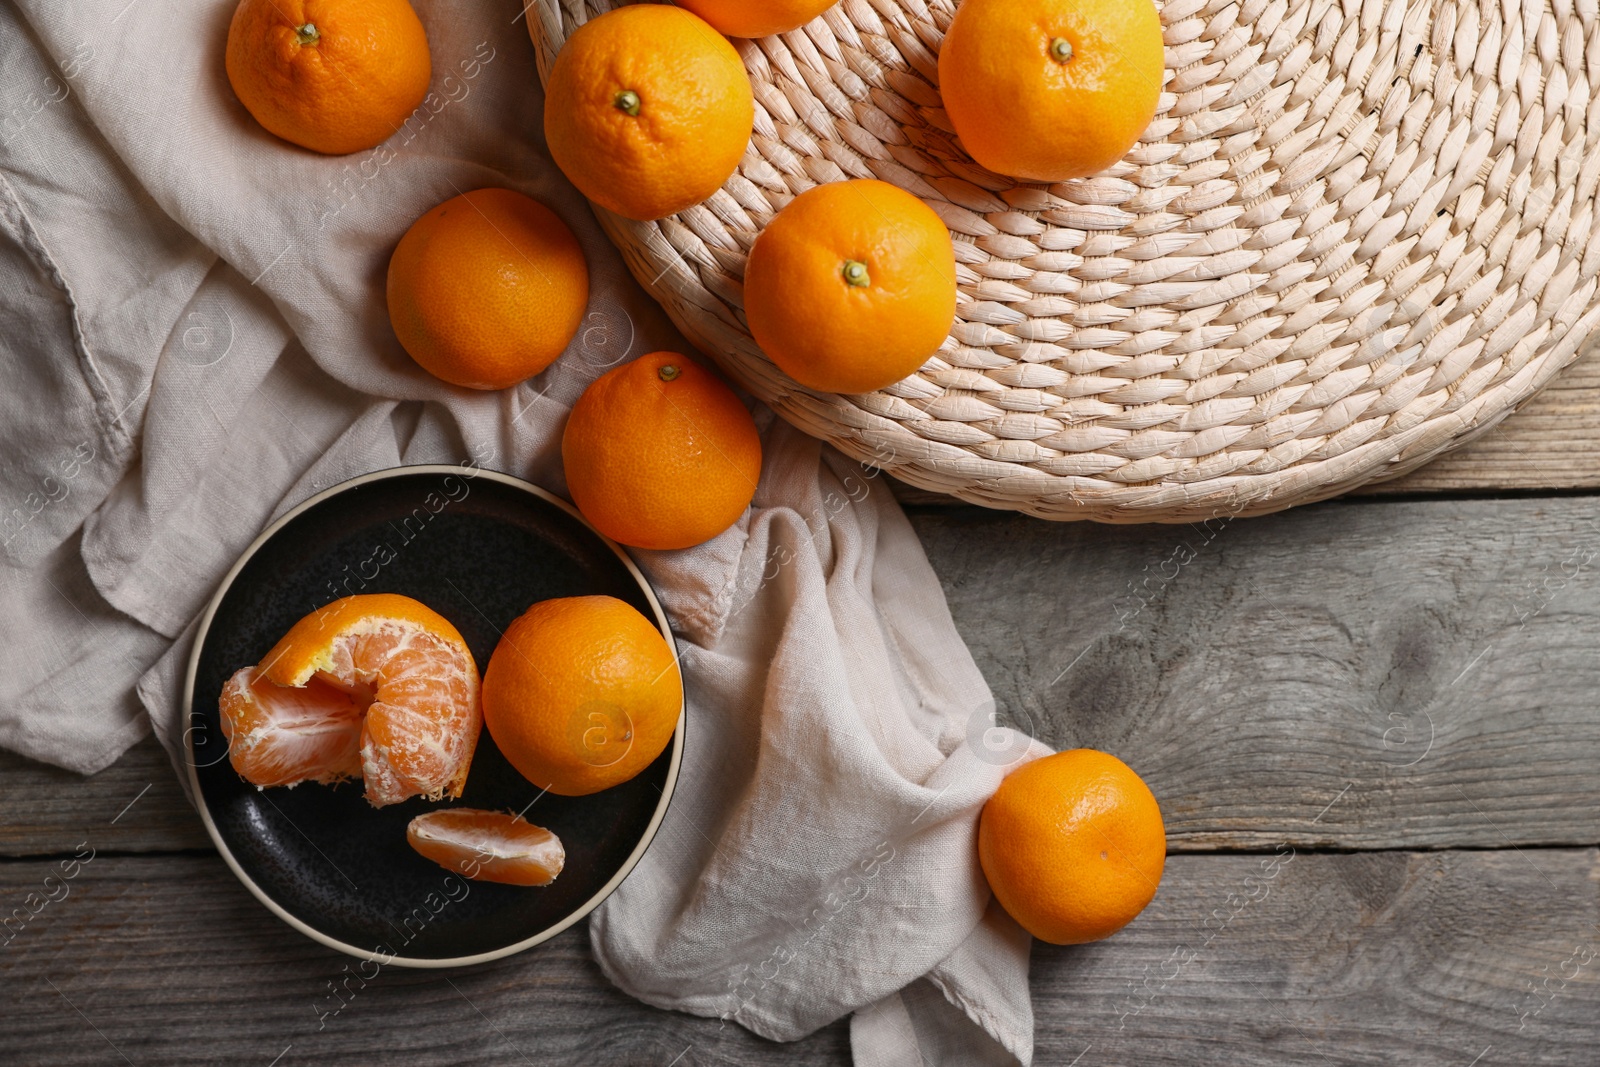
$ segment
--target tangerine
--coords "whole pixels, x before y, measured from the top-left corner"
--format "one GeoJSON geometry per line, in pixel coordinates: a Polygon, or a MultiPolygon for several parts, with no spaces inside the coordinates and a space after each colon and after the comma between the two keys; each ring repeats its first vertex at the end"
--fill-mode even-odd
{"type": "Polygon", "coordinates": [[[331,781],[361,773],[369,802],[380,807],[416,796],[457,798],[463,789],[482,722],[477,667],[463,638],[450,622],[414,599],[396,594],[365,594],[341,598],[299,620],[256,666],[237,671],[224,686],[218,706],[233,768],[254,785],[294,785],[301,781],[331,781]]]}
{"type": "Polygon", "coordinates": [[[858,179],[819,185],[800,194],[773,218],[754,243],[745,266],[744,297],[747,320],[754,340],[785,373],[804,386],[827,392],[862,393],[881,388],[912,374],[943,342],[953,326],[956,303],[955,253],[948,229],[930,208],[907,192],[879,180],[858,179]]]}
{"type": "Polygon", "coordinates": [[[751,502],[761,471],[761,445],[753,419],[735,394],[711,373],[679,353],[656,352],[619,366],[590,384],[571,411],[562,439],[562,455],[569,491],[580,511],[601,533],[626,545],[653,549],[686,548],[709,540],[736,522],[751,502]]]}
{"type": "Polygon", "coordinates": [[[386,281],[389,319],[401,344],[416,362],[435,376],[459,386],[491,390],[509,387],[544,370],[560,355],[578,329],[588,300],[588,274],[584,254],[571,230],[546,205],[507,188],[483,188],[454,197],[425,212],[405,233],[391,257],[386,281]]]}
{"type": "Polygon", "coordinates": [[[432,73],[425,29],[407,0],[241,0],[232,17],[225,52],[225,69],[236,96],[256,120],[270,132],[297,145],[326,154],[345,154],[374,147],[395,133],[424,99],[432,73]]]}
{"type": "Polygon", "coordinates": [[[629,604],[610,596],[580,596],[537,602],[507,628],[489,661],[483,684],[484,720],[492,738],[511,764],[533,784],[563,796],[585,796],[632,779],[659,756],[674,735],[683,705],[682,680],[673,650],[658,628],[629,604]]]}
{"type": "Polygon", "coordinates": [[[1005,910],[1036,938],[1055,944],[1075,944],[1107,938],[1135,918],[1154,897],[1165,865],[1165,832],[1158,803],[1144,781],[1122,761],[1109,754],[1086,748],[1046,755],[1009,774],[982,810],[979,829],[979,858],[990,887],[1005,910]]]}
{"type": "Polygon", "coordinates": [[[977,163],[997,173],[1030,181],[1052,182],[1093,174],[1115,163],[1134,145],[1155,114],[1165,71],[1161,20],[1151,0],[962,0],[939,50],[938,71],[945,110],[963,145],[977,163]]]}
{"type": "Polygon", "coordinates": [[[751,136],[754,114],[753,92],[741,58],[725,37],[692,12],[663,4],[641,3],[615,8],[584,24],[569,37],[551,65],[546,84],[544,119],[547,144],[557,166],[589,200],[622,217],[645,222],[679,212],[710,197],[734,173],[751,136]]]}
{"type": "Polygon", "coordinates": [[[789,31],[806,24],[833,5],[835,0],[692,0],[681,0],[680,5],[698,15],[720,32],[733,37],[756,38],[789,31]]]}

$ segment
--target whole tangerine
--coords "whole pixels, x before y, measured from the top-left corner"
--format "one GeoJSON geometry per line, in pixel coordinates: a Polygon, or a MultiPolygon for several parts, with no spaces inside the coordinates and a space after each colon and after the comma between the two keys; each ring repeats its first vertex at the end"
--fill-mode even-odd
{"type": "Polygon", "coordinates": [[[509,387],[544,370],[561,354],[576,332],[588,300],[587,263],[577,240],[561,219],[541,203],[507,188],[483,188],[449,199],[422,215],[405,233],[391,257],[387,278],[387,304],[392,326],[403,347],[425,370],[446,381],[469,388],[492,390],[509,387]]]}
{"type": "Polygon", "coordinates": [[[632,606],[614,597],[593,595],[545,600],[533,605],[506,629],[490,659],[482,690],[485,725],[501,752],[531,783],[562,796],[584,796],[633,778],[659,756],[675,733],[683,702],[682,681],[674,652],[659,629],[632,606]]]}
{"type": "Polygon", "coordinates": [[[407,0],[241,0],[232,17],[225,52],[225,69],[236,96],[257,121],[270,132],[297,145],[326,154],[345,154],[375,147],[396,132],[425,97],[432,71],[425,29],[407,0]]]}
{"type": "Polygon", "coordinates": [[[783,208],[758,236],[747,259],[744,283],[745,312],[754,341],[791,378],[815,390],[860,394],[881,388],[910,375],[942,344],[952,328],[956,305],[955,257],[950,233],[940,218],[916,197],[888,183],[867,179],[824,184],[803,192],[783,208]]]}
{"type": "Polygon", "coordinates": [[[557,54],[547,77],[544,116],[547,145],[557,166],[589,200],[622,217],[646,222],[679,212],[708,198],[733,174],[751,137],[754,113],[753,92],[741,58],[723,35],[690,10],[660,4],[638,3],[613,9],[577,28],[557,54]]]}
{"type": "Polygon", "coordinates": [[[1164,868],[1166,841],[1159,805],[1144,781],[1122,761],[1107,753],[1079,748],[1034,760],[1008,775],[983,809],[979,829],[979,858],[990,887],[1005,910],[1036,938],[1055,944],[1076,944],[1106,938],[1134,919],[1154,897],[1164,868]]]}
{"type": "Polygon", "coordinates": [[[756,38],[789,31],[804,25],[832,6],[837,0],[724,0],[680,0],[680,5],[697,14],[720,32],[733,37],[756,38]]]}
{"type": "Polygon", "coordinates": [[[617,367],[593,382],[574,405],[562,438],[562,456],[569,492],[582,514],[603,534],[626,545],[652,549],[683,549],[709,540],[737,521],[752,499],[761,471],[761,444],[752,417],[734,393],[715,376],[677,352],[655,352],[617,367]]]}
{"type": "Polygon", "coordinates": [[[1155,114],[1165,70],[1161,21],[1151,0],[963,0],[940,47],[938,70],[944,107],[963,145],[977,163],[997,173],[1031,181],[1052,182],[1093,174],[1117,162],[1136,142],[1155,114]]]}

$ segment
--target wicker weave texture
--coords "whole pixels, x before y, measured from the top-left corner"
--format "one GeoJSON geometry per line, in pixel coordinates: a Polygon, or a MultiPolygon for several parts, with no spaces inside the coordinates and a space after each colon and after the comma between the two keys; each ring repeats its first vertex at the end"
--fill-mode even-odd
{"type": "MultiPolygon", "coordinates": [[[[1600,15],[1596,0],[1401,3],[1367,0],[1168,0],[1162,7],[1168,73],[1155,120],[1126,159],[1098,176],[1051,185],[1017,183],[972,164],[952,133],[937,90],[936,55],[954,0],[844,0],[802,30],[755,41],[736,41],[756,91],[755,133],[737,174],[706,203],[654,224],[597,213],[634,273],[688,337],[791,422],[918,487],[1057,520],[1176,521],[1270,512],[1401,474],[1492,426],[1568,364],[1600,319],[1596,194],[1600,181],[1600,15]],[[763,355],[744,326],[741,279],[746,255],[764,224],[797,194],[821,182],[874,176],[915,193],[944,218],[955,240],[960,293],[955,327],[943,347],[912,377],[874,394],[816,394],[794,383],[763,355]]],[[[542,76],[570,30],[613,5],[603,0],[537,0],[528,12],[542,76]]]]}

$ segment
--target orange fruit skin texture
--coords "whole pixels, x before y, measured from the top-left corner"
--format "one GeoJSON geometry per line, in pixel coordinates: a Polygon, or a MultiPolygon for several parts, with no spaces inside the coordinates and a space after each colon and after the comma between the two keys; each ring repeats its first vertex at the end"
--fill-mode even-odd
{"type": "Polygon", "coordinates": [[[658,757],[672,738],[682,709],[682,681],[673,651],[658,629],[633,607],[609,595],[551,599],[534,604],[508,627],[491,657],[483,685],[485,723],[496,744],[514,767],[536,786],[564,796],[588,795],[631,779],[658,757]]]}
{"type": "Polygon", "coordinates": [[[698,15],[720,32],[734,37],[756,38],[792,30],[809,22],[832,6],[836,0],[680,0],[679,5],[698,15]]]}
{"type": "Polygon", "coordinates": [[[509,387],[544,370],[562,353],[579,327],[589,296],[587,263],[577,239],[559,217],[541,203],[510,189],[484,188],[446,200],[420,217],[400,240],[391,258],[387,278],[387,303],[392,326],[403,347],[419,365],[440,379],[467,388],[491,390],[509,387]]]}
{"type": "Polygon", "coordinates": [[[887,386],[917,370],[945,339],[953,324],[956,305],[955,258],[949,231],[933,211],[911,194],[879,180],[859,179],[820,185],[804,192],[783,208],[758,237],[747,260],[744,287],[745,312],[753,338],[792,379],[818,391],[864,393],[887,386]],[[867,285],[851,285],[843,273],[851,260],[865,265],[867,285]]]}
{"type": "Polygon", "coordinates": [[[287,141],[324,154],[345,154],[374,147],[394,134],[424,99],[432,72],[425,29],[407,0],[241,0],[231,22],[225,53],[226,73],[237,97],[264,128],[287,141]],[[318,33],[315,43],[300,43],[299,27],[312,24],[318,33]]]}
{"type": "Polygon", "coordinates": [[[656,352],[617,367],[592,383],[573,407],[562,440],[563,463],[571,497],[587,520],[612,540],[643,549],[678,549],[697,545],[721,533],[739,519],[753,497],[761,471],[761,443],[752,417],[732,391],[711,373],[677,352],[656,352]],[[676,376],[663,381],[663,368],[676,369],[676,376]]]}
{"type": "Polygon", "coordinates": [[[1136,142],[1155,114],[1165,68],[1160,18],[1151,0],[963,0],[941,45],[938,63],[941,96],[952,124],[972,159],[993,172],[1025,180],[1051,182],[1094,174],[1117,162],[1136,142]],[[1050,55],[1051,41],[1062,37],[1071,45],[1072,57],[1062,64],[1050,55]]]}
{"type": "Polygon", "coordinates": [[[407,841],[416,852],[450,870],[474,880],[526,886],[543,886],[552,883],[564,867],[565,850],[557,835],[509,813],[467,808],[452,808],[427,812],[412,819],[407,828],[407,841]]]}
{"type": "Polygon", "coordinates": [[[1104,752],[1080,748],[1041,758],[1009,774],[981,812],[978,856],[991,888],[1005,910],[1036,938],[1055,944],[1077,944],[1106,938],[1135,918],[1154,897],[1164,867],[1166,840],[1159,806],[1145,783],[1124,762],[1104,752]]]}
{"type": "Polygon", "coordinates": [[[364,779],[368,801],[380,807],[414,797],[461,796],[482,722],[478,670],[466,643],[451,623],[416,600],[394,594],[367,594],[338,599],[299,620],[256,666],[238,670],[224,687],[218,706],[233,768],[257,786],[291,786],[305,780],[331,782],[359,774],[364,779]]]}
{"type": "Polygon", "coordinates": [[[585,197],[613,213],[641,222],[679,212],[710,197],[733,174],[750,140],[754,115],[753,92],[741,58],[725,38],[693,12],[662,4],[640,3],[613,9],[583,25],[570,36],[553,63],[547,79],[544,118],[547,143],[554,161],[585,197]],[[626,90],[638,95],[637,115],[618,108],[617,96],[626,90]]]}

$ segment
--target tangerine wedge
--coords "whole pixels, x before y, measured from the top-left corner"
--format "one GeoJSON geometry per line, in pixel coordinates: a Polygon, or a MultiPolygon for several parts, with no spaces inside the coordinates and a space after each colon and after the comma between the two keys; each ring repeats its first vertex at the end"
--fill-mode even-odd
{"type": "Polygon", "coordinates": [[[466,808],[454,808],[425,813],[412,819],[407,828],[407,842],[421,855],[470,879],[526,886],[543,886],[552,883],[564,866],[565,854],[561,841],[554,833],[508,813],[466,808]]]}
{"type": "Polygon", "coordinates": [[[229,742],[230,759],[236,771],[257,786],[289,786],[308,780],[329,784],[361,775],[362,706],[347,693],[315,677],[303,688],[281,687],[263,678],[255,666],[238,671],[225,685],[220,702],[223,731],[229,742]]]}
{"type": "Polygon", "coordinates": [[[341,598],[299,620],[258,665],[236,672],[223,689],[219,705],[231,762],[236,771],[257,786],[293,785],[303,781],[331,782],[361,774],[369,802],[379,807],[421,795],[433,800],[461,795],[481,727],[478,669],[465,641],[450,622],[416,600],[396,594],[369,594],[341,598]]]}

